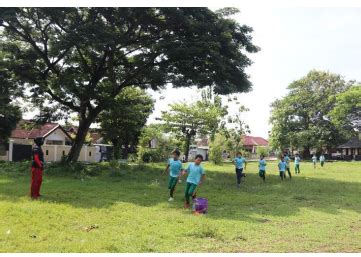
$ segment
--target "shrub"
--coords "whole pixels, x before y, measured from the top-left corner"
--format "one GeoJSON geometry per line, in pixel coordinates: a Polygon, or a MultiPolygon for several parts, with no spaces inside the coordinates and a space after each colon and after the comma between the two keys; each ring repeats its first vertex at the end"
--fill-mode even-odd
{"type": "Polygon", "coordinates": [[[158,162],[163,161],[168,157],[163,155],[165,154],[159,149],[153,149],[141,147],[139,150],[138,155],[139,161],[142,162],[148,163],[153,162],[158,162]]]}
{"type": "Polygon", "coordinates": [[[256,149],[256,152],[258,156],[262,155],[266,157],[269,156],[270,151],[271,150],[267,147],[258,146],[256,149]]]}
{"type": "Polygon", "coordinates": [[[209,157],[211,161],[215,164],[221,164],[223,160],[223,156],[222,155],[224,147],[225,137],[221,134],[216,134],[215,139],[211,142],[210,146],[209,157]]]}

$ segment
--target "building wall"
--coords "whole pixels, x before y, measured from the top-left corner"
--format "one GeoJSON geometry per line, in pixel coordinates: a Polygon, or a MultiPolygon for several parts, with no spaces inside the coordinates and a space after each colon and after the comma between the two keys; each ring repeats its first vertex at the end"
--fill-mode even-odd
{"type": "MultiPolygon", "coordinates": [[[[44,154],[44,158],[46,162],[52,162],[61,161],[61,160],[65,154],[65,157],[69,152],[71,148],[71,146],[61,145],[45,145],[42,147],[44,154]]],[[[96,147],[94,146],[83,146],[79,156],[78,161],[85,162],[96,162],[96,147]]]]}
{"type": "Polygon", "coordinates": [[[6,151],[5,155],[0,155],[0,160],[3,161],[8,161],[8,157],[9,159],[8,155],[8,151],[6,151]]]}
{"type": "Polygon", "coordinates": [[[65,146],[65,142],[68,138],[64,132],[60,129],[58,128],[45,138],[45,144],[47,144],[47,141],[53,141],[51,140],[61,141],[63,146],[64,144],[65,146]]]}
{"type": "Polygon", "coordinates": [[[9,139],[14,141],[14,144],[18,144],[31,145],[34,143],[33,139],[27,139],[15,138],[11,138],[9,139]]]}

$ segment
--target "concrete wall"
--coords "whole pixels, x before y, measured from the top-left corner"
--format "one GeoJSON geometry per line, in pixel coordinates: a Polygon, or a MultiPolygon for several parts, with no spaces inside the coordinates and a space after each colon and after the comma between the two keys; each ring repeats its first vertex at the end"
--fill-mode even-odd
{"type": "MultiPolygon", "coordinates": [[[[71,146],[61,145],[44,145],[42,148],[44,153],[44,157],[46,162],[50,162],[61,161],[61,160],[65,154],[65,157],[69,152],[71,148],[71,146]]],[[[96,147],[94,146],[88,146],[84,145],[81,151],[79,156],[78,161],[85,162],[96,162],[96,147]]]]}
{"type": "Polygon", "coordinates": [[[8,161],[9,157],[8,156],[9,152],[7,150],[5,155],[0,155],[0,160],[4,161],[8,161]]]}
{"type": "Polygon", "coordinates": [[[15,144],[18,144],[31,145],[34,143],[33,139],[25,139],[15,138],[11,138],[15,144]]]}

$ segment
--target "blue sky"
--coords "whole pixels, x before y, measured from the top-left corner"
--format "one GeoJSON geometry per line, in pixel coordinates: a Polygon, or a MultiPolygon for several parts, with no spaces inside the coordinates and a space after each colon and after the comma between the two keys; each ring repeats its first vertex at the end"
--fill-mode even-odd
{"type": "MultiPolygon", "coordinates": [[[[262,50],[258,53],[249,55],[254,63],[247,71],[254,86],[252,92],[245,94],[238,94],[239,101],[251,110],[243,117],[250,126],[252,135],[267,137],[268,132],[272,127],[267,123],[270,115],[270,103],[276,99],[284,96],[287,92],[287,85],[305,75],[312,69],[323,70],[341,74],[348,80],[361,81],[361,8],[292,7],[284,8],[245,8],[239,7],[241,13],[233,17],[242,24],[246,24],[254,28],[253,38],[256,45],[260,46],[262,50]]],[[[149,122],[153,122],[155,117],[159,117],[161,110],[166,110],[169,103],[181,101],[195,101],[200,93],[193,89],[169,89],[161,92],[166,99],[159,101],[160,93],[152,94],[157,100],[154,114],[150,117],[149,122]]],[[[231,106],[231,113],[236,108],[231,106]]]]}

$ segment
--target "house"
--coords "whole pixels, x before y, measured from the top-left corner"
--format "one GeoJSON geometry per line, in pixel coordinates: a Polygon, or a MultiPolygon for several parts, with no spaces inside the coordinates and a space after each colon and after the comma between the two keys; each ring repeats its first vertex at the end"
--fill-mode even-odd
{"type": "MultiPolygon", "coordinates": [[[[86,137],[86,144],[91,144],[89,145],[98,144],[102,144],[103,142],[104,141],[102,136],[98,129],[96,129],[90,128],[88,133],[86,137]]],[[[78,128],[76,127],[71,127],[67,129],[68,134],[73,138],[76,136],[78,128]]]]}
{"type": "Polygon", "coordinates": [[[190,160],[194,160],[197,154],[198,156],[198,154],[202,155],[203,159],[203,160],[208,161],[208,154],[209,148],[208,146],[204,146],[190,145],[188,159],[190,160]]]}
{"type": "MultiPolygon", "coordinates": [[[[69,152],[71,148],[72,142],[71,136],[60,124],[51,122],[40,125],[38,125],[34,122],[30,120],[21,120],[13,131],[12,131],[6,151],[0,151],[0,160],[14,161],[29,160],[31,159],[33,140],[37,137],[44,137],[44,142],[43,149],[45,162],[61,161],[69,152]]],[[[78,160],[86,162],[92,162],[96,161],[97,153],[99,149],[95,147],[84,145],[81,150],[78,160]]]]}
{"type": "Polygon", "coordinates": [[[33,121],[27,120],[21,120],[16,127],[12,132],[10,138],[16,144],[23,144],[27,145],[28,144],[32,145],[34,138],[39,137],[44,137],[44,145],[71,145],[72,141],[71,136],[64,130],[60,124],[56,123],[46,123],[42,125],[36,125],[33,121]]]}
{"type": "Polygon", "coordinates": [[[352,137],[350,140],[343,144],[338,146],[337,149],[341,151],[343,157],[344,156],[346,160],[347,159],[361,160],[361,140],[357,137],[352,137]]]}
{"type": "Polygon", "coordinates": [[[267,140],[261,137],[256,137],[247,135],[243,137],[243,148],[247,151],[253,154],[257,153],[256,152],[257,147],[268,147],[269,143],[267,140]]]}

